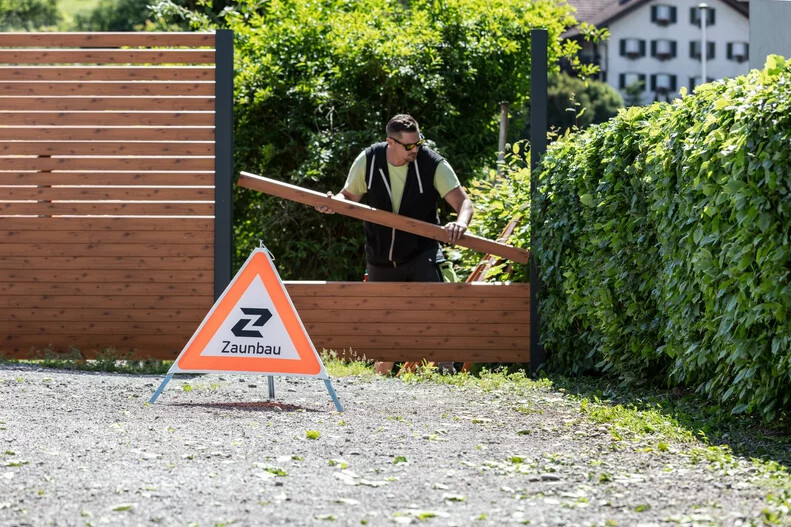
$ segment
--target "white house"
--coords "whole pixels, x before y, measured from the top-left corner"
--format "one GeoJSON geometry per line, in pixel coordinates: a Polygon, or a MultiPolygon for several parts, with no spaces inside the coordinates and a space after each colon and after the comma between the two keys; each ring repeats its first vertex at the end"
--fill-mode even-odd
{"type": "MultiPolygon", "coordinates": [[[[601,27],[607,27],[610,32],[609,40],[595,46],[582,41],[581,59],[599,64],[601,71],[600,78],[625,95],[625,88],[635,83],[641,83],[640,104],[673,98],[683,86],[690,90],[702,83],[702,59],[701,46],[704,28],[706,33],[706,81],[746,74],[749,70],[749,3],[735,0],[704,0],[708,8],[700,9],[701,0],[568,0],[569,4],[577,8],[577,19],[601,27]],[[704,10],[707,14],[705,29],[701,23],[701,14],[704,10]]],[[[566,33],[566,38],[579,38],[579,31],[575,28],[566,33]]]]}

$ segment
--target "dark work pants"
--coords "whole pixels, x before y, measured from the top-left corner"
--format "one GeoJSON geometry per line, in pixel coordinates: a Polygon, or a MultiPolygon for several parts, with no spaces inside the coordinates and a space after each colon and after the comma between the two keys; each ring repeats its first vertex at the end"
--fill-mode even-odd
{"type": "Polygon", "coordinates": [[[376,282],[443,282],[441,273],[438,267],[438,262],[445,261],[440,250],[436,250],[432,249],[419,255],[410,261],[399,265],[395,267],[376,266],[368,263],[367,266],[369,281],[376,282]]]}

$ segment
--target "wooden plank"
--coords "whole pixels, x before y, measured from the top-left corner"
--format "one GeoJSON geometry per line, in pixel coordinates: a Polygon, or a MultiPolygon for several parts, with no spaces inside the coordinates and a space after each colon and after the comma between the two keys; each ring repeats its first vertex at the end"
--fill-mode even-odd
{"type": "Polygon", "coordinates": [[[529,298],[530,290],[529,284],[523,283],[500,284],[492,283],[430,283],[408,282],[332,282],[310,281],[284,281],[290,297],[360,297],[365,298],[373,296],[390,298],[395,297],[460,297],[529,298]]]}
{"type": "Polygon", "coordinates": [[[211,47],[215,45],[215,33],[181,32],[76,32],[62,33],[40,32],[22,32],[20,33],[0,33],[0,47],[92,47],[161,46],[211,47]]]}
{"type": "MultiPolygon", "coordinates": [[[[345,335],[351,338],[366,337],[400,337],[404,336],[415,337],[443,337],[447,336],[476,338],[489,337],[529,337],[529,328],[527,324],[512,324],[492,323],[482,326],[459,323],[435,323],[436,317],[427,323],[407,323],[384,321],[377,324],[331,323],[309,323],[302,320],[311,338],[340,337],[345,335]]],[[[443,315],[442,319],[451,320],[443,315]]]]}
{"type": "MultiPolygon", "coordinates": [[[[374,309],[357,311],[343,310],[311,310],[302,306],[295,300],[294,304],[304,324],[325,323],[340,325],[370,324],[374,325],[381,324],[385,321],[392,324],[411,323],[420,323],[429,320],[434,320],[437,315],[436,310],[378,310],[374,309]]],[[[506,323],[517,324],[521,322],[527,325],[529,321],[529,310],[479,310],[447,309],[442,312],[448,319],[458,323],[476,325],[496,323],[506,323]]]]}
{"type": "Polygon", "coordinates": [[[82,322],[86,321],[99,322],[142,322],[151,321],[163,323],[174,321],[192,324],[195,331],[207,313],[208,309],[195,309],[189,308],[160,310],[156,309],[130,309],[80,308],[45,308],[5,309],[0,306],[0,322],[43,320],[73,321],[82,322]]]}
{"type": "Polygon", "coordinates": [[[67,257],[72,256],[106,256],[147,257],[171,257],[175,258],[213,255],[213,244],[143,244],[139,243],[119,244],[72,244],[50,243],[46,244],[4,243],[0,245],[0,256],[7,257],[34,256],[42,257],[49,256],[67,257]]]}
{"type": "Polygon", "coordinates": [[[0,283],[0,293],[7,298],[16,295],[104,295],[135,296],[160,294],[164,295],[205,296],[213,294],[213,278],[212,280],[195,283],[130,283],[126,282],[112,283],[77,282],[57,283],[0,283]]]}
{"type": "Polygon", "coordinates": [[[194,308],[204,305],[207,312],[213,305],[213,295],[204,297],[168,295],[150,296],[120,296],[116,295],[100,296],[79,295],[75,296],[35,295],[14,295],[4,299],[4,307],[13,309],[50,308],[69,309],[73,308],[98,307],[115,310],[122,309],[166,310],[171,309],[180,309],[186,306],[194,308]]]}
{"type": "Polygon", "coordinates": [[[529,298],[469,298],[435,297],[424,298],[416,297],[402,297],[396,301],[390,298],[328,297],[318,297],[314,298],[291,299],[299,309],[360,310],[375,309],[396,311],[400,310],[423,309],[435,309],[439,310],[452,309],[462,309],[477,310],[481,309],[504,310],[524,310],[529,308],[529,298]]]}
{"type": "Polygon", "coordinates": [[[4,334],[21,335],[45,335],[78,334],[87,336],[110,335],[186,335],[185,344],[197,328],[201,321],[195,323],[170,321],[166,323],[158,322],[145,322],[123,321],[116,322],[100,321],[63,321],[59,319],[53,320],[44,319],[20,322],[10,321],[0,321],[0,340],[4,334]]]}
{"type": "Polygon", "coordinates": [[[24,127],[0,126],[0,140],[71,140],[75,141],[92,140],[154,141],[158,140],[171,141],[175,139],[182,141],[214,141],[215,136],[212,122],[211,126],[191,127],[184,126],[152,127],[105,127],[91,126],[79,128],[70,128],[66,127],[54,128],[48,126],[30,127],[24,127]]]}
{"type": "MultiPolygon", "coordinates": [[[[375,209],[363,204],[350,201],[332,199],[325,194],[241,171],[237,185],[312,206],[325,206],[339,213],[349,216],[433,239],[442,242],[448,242],[447,234],[442,227],[385,211],[375,209]]],[[[529,252],[525,250],[465,233],[455,244],[478,251],[497,255],[521,263],[528,263],[529,252]]]]}
{"type": "Polygon", "coordinates": [[[16,82],[0,82],[0,96],[73,96],[77,95],[116,96],[210,96],[214,95],[215,82],[177,81],[139,81],[125,82],[99,81],[81,82],[59,81],[18,81],[16,82]]]}
{"type": "Polygon", "coordinates": [[[3,171],[48,170],[103,171],[166,171],[170,170],[179,171],[214,171],[214,157],[194,157],[190,158],[168,157],[62,157],[56,158],[10,157],[3,158],[0,167],[3,171]]]}
{"type": "Polygon", "coordinates": [[[185,96],[173,97],[108,97],[76,96],[67,98],[57,97],[32,97],[24,96],[18,97],[0,96],[0,111],[22,111],[33,107],[38,111],[56,110],[61,112],[68,111],[72,112],[81,111],[172,111],[196,111],[213,112],[215,108],[215,99],[211,97],[189,97],[185,96]]]}
{"type": "Polygon", "coordinates": [[[213,270],[214,261],[213,256],[192,257],[143,256],[122,256],[110,257],[102,255],[82,256],[43,256],[39,255],[23,256],[0,256],[0,267],[11,269],[39,269],[43,270],[64,269],[130,269],[134,270],[189,269],[198,269],[213,270]]]}
{"type": "Polygon", "coordinates": [[[152,156],[214,156],[214,142],[101,142],[97,141],[87,142],[16,141],[0,141],[0,155],[81,155],[152,156]]]}
{"type": "Polygon", "coordinates": [[[215,68],[203,66],[164,67],[146,66],[129,66],[125,67],[97,66],[92,67],[60,65],[58,66],[0,66],[0,79],[8,81],[64,81],[77,80],[81,81],[112,80],[154,80],[167,81],[171,80],[194,81],[215,81],[215,68]]]}
{"type": "Polygon", "coordinates": [[[0,172],[0,186],[29,185],[83,185],[87,186],[112,184],[119,185],[150,185],[159,186],[166,185],[189,186],[214,186],[214,173],[204,172],[189,173],[183,172],[137,173],[105,172],[86,173],[66,172],[0,172]]]}
{"type": "Polygon", "coordinates": [[[191,332],[178,333],[159,335],[139,335],[131,334],[109,335],[80,335],[76,331],[63,334],[35,335],[0,335],[0,350],[15,349],[19,351],[25,350],[32,346],[42,349],[47,346],[54,343],[63,347],[75,347],[81,350],[112,348],[119,350],[139,348],[156,349],[166,349],[175,346],[179,353],[191,336],[191,332]]]}
{"type": "Polygon", "coordinates": [[[39,49],[22,49],[18,50],[0,49],[0,64],[168,64],[213,64],[215,60],[215,50],[196,49],[162,50],[105,49],[72,49],[56,50],[41,48],[39,49]]]}
{"type": "Polygon", "coordinates": [[[100,201],[110,200],[117,201],[166,201],[170,202],[187,201],[214,201],[214,188],[190,188],[186,187],[166,188],[134,187],[109,187],[95,188],[54,186],[37,188],[23,187],[13,187],[5,188],[0,196],[0,203],[5,201],[24,200],[71,201],[79,200],[100,201]]]}
{"type": "Polygon", "coordinates": [[[187,216],[214,217],[214,202],[194,203],[172,203],[168,202],[154,203],[127,203],[123,202],[85,203],[62,202],[58,203],[40,203],[28,202],[6,203],[0,202],[0,216],[39,215],[56,216],[60,215],[75,216],[173,216],[182,217],[187,216]]]}
{"type": "Polygon", "coordinates": [[[45,271],[26,269],[0,269],[0,285],[5,284],[44,283],[78,283],[82,284],[93,283],[134,284],[141,283],[160,284],[183,283],[213,283],[214,277],[211,270],[125,270],[100,269],[66,270],[58,269],[45,271]]]}
{"type": "MultiPolygon", "coordinates": [[[[153,126],[157,127],[166,126],[214,126],[215,117],[213,112],[58,112],[0,112],[0,122],[7,126],[90,126],[94,127],[107,126],[153,126]]],[[[145,139],[145,135],[138,134],[139,139],[145,139]]],[[[173,138],[175,134],[171,133],[169,139],[173,138]]]]}
{"type": "Polygon", "coordinates": [[[420,336],[416,337],[408,336],[391,336],[383,337],[352,335],[346,336],[341,335],[337,336],[325,336],[312,338],[314,343],[321,342],[321,347],[329,349],[344,348],[372,350],[379,349],[389,350],[430,349],[487,350],[527,350],[529,346],[529,337],[494,337],[490,336],[474,337],[466,336],[462,337],[446,336],[442,337],[420,336]]]}
{"type": "MultiPolygon", "coordinates": [[[[194,236],[199,233],[206,232],[213,232],[214,227],[213,220],[193,218],[168,218],[166,222],[159,218],[34,218],[4,218],[2,222],[3,228],[13,231],[90,231],[130,233],[134,232],[141,236],[147,236],[144,232],[167,231],[188,231],[187,236],[194,236]]],[[[68,239],[68,234],[64,233],[57,235],[68,239]]]]}
{"type": "Polygon", "coordinates": [[[213,243],[214,235],[213,230],[179,231],[146,231],[130,230],[104,231],[22,230],[18,231],[17,230],[0,231],[0,243],[49,243],[53,242],[62,243],[96,244],[103,243],[203,243],[208,244],[213,243]]]}

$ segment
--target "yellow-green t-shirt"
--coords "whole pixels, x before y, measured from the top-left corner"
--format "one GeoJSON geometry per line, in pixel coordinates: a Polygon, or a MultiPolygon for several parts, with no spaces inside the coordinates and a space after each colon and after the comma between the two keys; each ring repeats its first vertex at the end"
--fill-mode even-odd
{"type": "MultiPolygon", "coordinates": [[[[343,189],[356,196],[363,196],[367,191],[366,176],[365,172],[366,164],[366,156],[364,150],[355,160],[349,172],[345,185],[343,189]]],[[[390,182],[393,212],[398,213],[405,186],[409,163],[401,166],[394,166],[388,162],[388,167],[390,182]]],[[[458,178],[448,162],[444,159],[437,167],[434,178],[434,186],[441,197],[460,185],[458,178]]]]}

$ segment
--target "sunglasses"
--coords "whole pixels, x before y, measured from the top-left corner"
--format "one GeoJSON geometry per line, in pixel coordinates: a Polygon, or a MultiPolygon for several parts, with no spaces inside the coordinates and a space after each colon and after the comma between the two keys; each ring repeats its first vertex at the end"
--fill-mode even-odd
{"type": "Polygon", "coordinates": [[[420,138],[418,142],[412,143],[404,143],[395,138],[391,136],[387,136],[392,139],[399,144],[403,146],[406,151],[410,151],[417,146],[418,148],[424,145],[426,141],[422,133],[420,133],[419,136],[420,138]]]}

